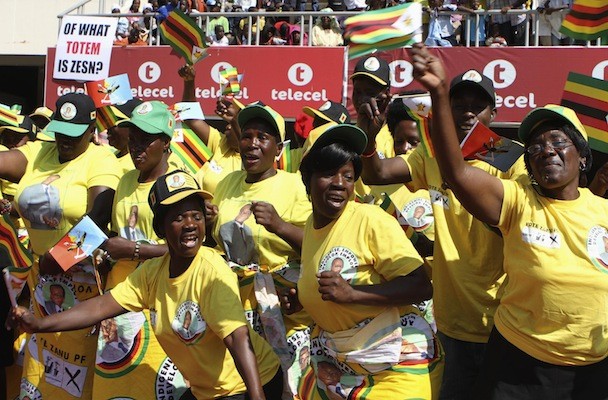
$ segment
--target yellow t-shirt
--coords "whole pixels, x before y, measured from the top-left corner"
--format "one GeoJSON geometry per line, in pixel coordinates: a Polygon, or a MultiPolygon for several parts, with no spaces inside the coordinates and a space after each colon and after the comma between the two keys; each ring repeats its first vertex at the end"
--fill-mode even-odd
{"type": "MultiPolygon", "coordinates": [[[[60,164],[56,143],[31,142],[15,150],[22,152],[28,161],[26,171],[18,186],[15,201],[27,227],[34,254],[41,255],[65,235],[86,211],[89,187],[104,186],[115,189],[118,183],[119,167],[115,156],[106,148],[90,144],[83,154],[71,161],[60,164]]],[[[21,396],[72,399],[90,398],[94,371],[97,334],[91,334],[91,327],[75,331],[35,334],[29,342],[25,357],[21,396]]],[[[93,268],[86,259],[65,273],[51,276],[47,275],[41,279],[37,262],[33,267],[28,278],[34,312],[37,317],[65,311],[77,303],[99,295],[93,268]],[[61,304],[53,303],[52,293],[61,295],[61,304]]]]}
{"type": "MultiPolygon", "coordinates": [[[[366,285],[377,284],[407,275],[422,265],[422,260],[399,226],[396,220],[376,206],[361,204],[350,201],[339,218],[321,229],[314,229],[311,216],[306,224],[302,252],[302,271],[298,286],[298,296],[301,303],[319,327],[331,333],[352,328],[363,320],[374,317],[384,311],[387,307],[355,304],[341,304],[323,300],[318,290],[319,286],[316,273],[329,270],[335,265],[338,269],[342,264],[341,275],[353,285],[366,285]]],[[[418,313],[415,306],[406,306],[401,308],[400,316],[408,312],[418,313]]]]}
{"type": "Polygon", "coordinates": [[[60,239],[87,211],[88,189],[95,186],[105,186],[115,190],[118,183],[120,171],[116,158],[107,148],[90,144],[85,152],[75,159],[60,164],[56,144],[36,141],[15,149],[22,152],[28,161],[26,171],[18,186],[15,202],[28,230],[33,251],[38,255],[42,255],[60,239]]]}
{"type": "Polygon", "coordinates": [[[225,252],[229,260],[241,265],[247,265],[253,263],[265,266],[271,271],[279,268],[291,261],[300,259],[300,255],[292,246],[276,235],[267,231],[262,225],[258,225],[250,210],[251,201],[264,201],[272,204],[282,219],[296,226],[303,228],[307,219],[311,212],[311,205],[308,200],[304,186],[299,175],[278,170],[276,175],[253,184],[245,183],[247,171],[236,171],[226,177],[217,187],[213,201],[219,209],[213,235],[221,249],[225,252]],[[240,213],[244,219],[241,223],[242,229],[237,221],[240,213]]]}
{"type": "Polygon", "coordinates": [[[504,268],[508,277],[501,302],[496,312],[495,320],[497,328],[507,340],[531,356],[545,362],[558,365],[587,365],[603,360],[608,354],[608,224],[604,218],[608,213],[608,201],[594,195],[587,189],[579,188],[580,198],[570,201],[562,201],[540,196],[530,184],[524,185],[518,182],[503,181],[504,195],[500,219],[498,226],[504,234],[505,255],[504,268]]]}
{"type": "MultiPolygon", "coordinates": [[[[434,307],[438,330],[450,337],[469,342],[486,343],[494,323],[493,318],[500,297],[499,289],[504,279],[503,262],[503,242],[499,233],[473,217],[461,204],[451,190],[444,186],[436,159],[426,157],[420,146],[411,153],[400,156],[408,165],[413,180],[406,185],[412,190],[428,189],[432,202],[435,227],[435,237],[433,263],[434,307]]],[[[496,177],[512,180],[527,176],[522,156],[506,174],[482,161],[470,159],[469,164],[485,171],[496,177]]]]}
{"type": "MultiPolygon", "coordinates": [[[[299,273],[300,254],[291,245],[256,222],[250,210],[251,201],[264,201],[272,204],[282,219],[298,227],[303,228],[311,211],[311,205],[307,197],[300,175],[278,170],[276,175],[259,182],[251,184],[245,183],[246,171],[234,171],[219,183],[213,201],[219,209],[213,233],[216,242],[229,261],[242,266],[257,265],[264,271],[273,272],[274,283],[278,290],[295,287],[299,273]]],[[[261,333],[261,329],[258,319],[252,272],[240,273],[241,298],[249,320],[256,330],[261,333]]],[[[310,325],[310,318],[303,311],[285,316],[285,325],[288,336],[310,325]]]]}
{"type": "Polygon", "coordinates": [[[132,159],[129,153],[126,154],[121,157],[116,156],[118,161],[121,169],[121,176],[122,176],[128,172],[135,169],[132,159]]]}
{"type": "MultiPolygon", "coordinates": [[[[138,183],[140,170],[131,170],[122,177],[118,185],[114,199],[111,226],[111,230],[120,236],[132,241],[142,241],[153,244],[165,242],[154,233],[152,225],[153,215],[148,203],[149,192],[154,182],[138,183]]],[[[139,265],[140,261],[119,260],[113,267],[107,277],[106,289],[110,289],[123,280],[139,265]]],[[[172,170],[170,165],[169,170],[172,170]]]]}
{"type": "Polygon", "coordinates": [[[212,158],[202,166],[200,170],[196,173],[195,177],[202,189],[209,191],[210,193],[214,193],[219,182],[231,172],[241,170],[242,162],[239,152],[231,149],[225,136],[216,129],[210,126],[209,138],[207,146],[213,153],[212,158]]]}
{"type": "MultiPolygon", "coordinates": [[[[124,281],[116,286],[110,293],[121,306],[130,311],[150,310],[152,326],[159,342],[190,384],[194,397],[201,399],[208,399],[220,396],[228,396],[245,392],[246,388],[237,370],[232,357],[222,341],[238,328],[247,324],[239,297],[237,280],[221,256],[211,249],[202,247],[188,269],[177,278],[169,278],[169,255],[146,261],[124,281]]],[[[251,340],[258,364],[262,384],[266,384],[273,378],[279,367],[278,359],[266,342],[250,329],[251,340]]]]}
{"type": "MultiPolygon", "coordinates": [[[[376,149],[378,156],[382,159],[395,157],[394,146],[394,141],[387,124],[384,124],[380,130],[376,137],[376,149]]],[[[384,186],[377,186],[373,185],[371,186],[364,184],[360,177],[355,183],[355,194],[359,199],[360,202],[366,203],[379,204],[382,202],[382,198],[377,195],[383,191],[384,186]]]]}

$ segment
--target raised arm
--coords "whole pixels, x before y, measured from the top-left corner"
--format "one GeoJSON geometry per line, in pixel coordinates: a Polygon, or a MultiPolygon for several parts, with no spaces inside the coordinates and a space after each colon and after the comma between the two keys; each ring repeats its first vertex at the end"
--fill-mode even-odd
{"type": "Polygon", "coordinates": [[[429,53],[424,45],[416,44],[409,50],[414,68],[413,76],[430,92],[433,106],[431,137],[442,177],[465,208],[478,219],[491,225],[496,225],[499,220],[504,194],[504,189],[499,179],[465,162],[462,156],[458,139],[452,116],[449,95],[449,84],[441,61],[429,53]]]}
{"type": "Polygon", "coordinates": [[[80,303],[66,311],[59,313],[52,314],[42,318],[37,318],[27,309],[20,306],[13,308],[7,320],[7,327],[15,327],[18,325],[26,332],[30,333],[41,332],[53,332],[77,330],[92,326],[101,321],[127,312],[128,311],[117,303],[109,292],[101,296],[95,297],[80,303]]]}
{"type": "MultiPolygon", "coordinates": [[[[178,74],[184,81],[183,94],[182,101],[189,102],[197,102],[195,94],[195,73],[194,66],[186,64],[178,70],[178,74]]],[[[184,121],[189,128],[206,144],[209,142],[210,128],[206,121],[197,119],[191,119],[184,121]]]]}
{"type": "Polygon", "coordinates": [[[363,130],[366,134],[368,139],[368,144],[361,158],[363,166],[361,177],[365,184],[382,185],[398,183],[405,183],[411,181],[411,175],[407,164],[399,157],[387,159],[380,159],[376,150],[376,137],[385,122],[385,111],[388,98],[380,97],[379,99],[373,98],[361,105],[358,111],[357,126],[363,130]]]}

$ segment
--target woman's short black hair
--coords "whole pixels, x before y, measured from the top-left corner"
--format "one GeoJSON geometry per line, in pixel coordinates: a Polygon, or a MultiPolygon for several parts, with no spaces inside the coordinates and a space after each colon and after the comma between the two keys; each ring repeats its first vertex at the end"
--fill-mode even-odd
{"type": "Polygon", "coordinates": [[[395,133],[395,129],[399,123],[404,120],[415,121],[407,112],[407,108],[403,102],[402,98],[397,98],[389,104],[387,111],[386,118],[387,125],[390,133],[393,137],[395,133]]]}
{"type": "MultiPolygon", "coordinates": [[[[572,124],[566,123],[560,120],[553,121],[549,121],[539,124],[538,127],[531,132],[525,145],[526,149],[530,144],[531,140],[540,129],[553,128],[561,131],[568,136],[569,139],[573,142],[579,153],[581,158],[585,158],[586,161],[583,168],[580,169],[580,175],[582,176],[587,174],[591,170],[592,162],[592,153],[588,143],[579,131],[572,124]]],[[[526,152],[524,152],[524,160],[529,176],[532,177],[532,170],[530,164],[530,155],[526,152]]]]}
{"type": "MultiPolygon", "coordinates": [[[[165,217],[169,209],[175,206],[175,203],[170,205],[159,205],[157,210],[154,214],[153,221],[153,229],[156,234],[159,238],[164,239],[165,237],[164,224],[165,217]]],[[[206,213],[205,202],[203,198],[197,194],[193,194],[190,196],[186,197],[180,201],[190,198],[195,198],[199,203],[201,209],[206,220],[206,213]]]]}
{"type": "Polygon", "coordinates": [[[310,194],[310,189],[312,176],[315,172],[336,170],[349,162],[353,163],[355,174],[355,180],[360,177],[362,170],[362,164],[360,156],[346,144],[342,142],[336,142],[318,149],[314,149],[301,160],[300,170],[303,182],[306,188],[307,193],[310,194]]]}

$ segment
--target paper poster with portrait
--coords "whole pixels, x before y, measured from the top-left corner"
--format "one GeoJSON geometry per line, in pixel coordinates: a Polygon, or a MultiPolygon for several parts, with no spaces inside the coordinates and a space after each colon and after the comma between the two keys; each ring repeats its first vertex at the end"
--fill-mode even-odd
{"type": "Polygon", "coordinates": [[[310,355],[310,366],[314,371],[316,378],[316,385],[319,391],[324,394],[326,398],[333,400],[343,400],[348,399],[353,390],[363,382],[364,377],[356,374],[349,366],[329,356],[325,351],[318,338],[311,340],[310,355]]]}
{"type": "Polygon", "coordinates": [[[339,273],[345,281],[351,281],[355,276],[357,272],[357,268],[359,265],[359,261],[353,251],[345,247],[338,246],[332,248],[326,255],[322,257],[319,267],[319,272],[329,271],[339,273]]]}
{"type": "Polygon", "coordinates": [[[69,309],[78,303],[73,284],[70,280],[59,277],[42,280],[40,282],[36,287],[34,293],[34,297],[42,315],[49,315],[65,311],[69,309]]]}
{"type": "Polygon", "coordinates": [[[587,237],[587,250],[593,265],[601,272],[608,274],[608,230],[602,226],[596,225],[591,228],[587,237]]]}
{"type": "Polygon", "coordinates": [[[136,204],[132,204],[130,208],[125,223],[125,225],[119,228],[120,232],[120,236],[128,240],[133,241],[138,241],[147,239],[145,234],[143,232],[138,226],[139,218],[139,206],[136,204]]]}
{"type": "Polygon", "coordinates": [[[57,173],[49,176],[39,184],[35,184],[25,187],[18,198],[18,204],[21,216],[30,222],[32,229],[52,230],[58,228],[63,216],[63,211],[61,207],[60,189],[52,184],[62,178],[57,173]]]}
{"type": "Polygon", "coordinates": [[[113,365],[123,365],[125,361],[133,359],[136,354],[136,350],[140,348],[143,340],[141,329],[145,322],[145,315],[141,312],[131,312],[104,320],[100,323],[98,340],[96,364],[109,368],[113,365]]]}
{"type": "Polygon", "coordinates": [[[424,198],[415,198],[406,204],[401,211],[401,217],[398,219],[401,225],[407,225],[412,227],[416,232],[422,232],[428,229],[434,222],[432,207],[430,199],[424,198]]]}
{"type": "Polygon", "coordinates": [[[199,305],[192,301],[184,301],[178,308],[171,324],[173,330],[186,344],[190,345],[199,341],[203,336],[206,330],[206,323],[201,314],[199,305]]]}
{"type": "Polygon", "coordinates": [[[226,255],[228,260],[241,266],[245,266],[259,263],[259,256],[255,245],[252,228],[246,223],[252,217],[251,203],[246,203],[241,206],[234,218],[234,219],[220,225],[219,232],[219,236],[226,255]]]}

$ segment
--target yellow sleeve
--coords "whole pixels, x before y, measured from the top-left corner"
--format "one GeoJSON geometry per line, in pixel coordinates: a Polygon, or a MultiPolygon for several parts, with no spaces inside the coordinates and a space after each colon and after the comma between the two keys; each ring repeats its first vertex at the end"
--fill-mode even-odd
{"type": "Polygon", "coordinates": [[[232,333],[239,327],[247,325],[245,314],[240,297],[236,274],[231,271],[224,260],[215,252],[209,251],[210,255],[206,261],[211,264],[206,269],[205,273],[209,273],[209,284],[204,292],[204,298],[200,305],[202,313],[210,329],[218,335],[222,340],[232,333]]]}
{"type": "Polygon", "coordinates": [[[113,298],[124,308],[129,311],[137,312],[148,308],[149,304],[149,297],[148,282],[149,278],[148,273],[160,267],[159,263],[164,257],[146,261],[138,268],[134,271],[123,281],[117,284],[110,292],[113,298]]]}
{"type": "MultiPolygon", "coordinates": [[[[295,183],[297,187],[293,189],[297,190],[297,194],[293,205],[290,209],[290,214],[288,222],[296,226],[303,228],[312,211],[311,203],[308,199],[305,188],[302,182],[296,182],[295,183]]],[[[301,175],[292,175],[301,180],[301,175]]]]}
{"type": "Polygon", "coordinates": [[[406,155],[401,155],[397,156],[404,160],[408,167],[410,172],[411,180],[410,182],[406,183],[407,187],[413,192],[422,189],[428,190],[428,184],[426,180],[425,168],[424,165],[426,156],[423,153],[422,146],[418,146],[414,151],[406,155]]]}
{"type": "Polygon", "coordinates": [[[209,149],[215,154],[218,149],[219,149],[222,136],[222,134],[215,128],[211,126],[209,128],[209,134],[208,143],[206,144],[209,149]]]}
{"type": "Polygon", "coordinates": [[[373,211],[367,212],[368,216],[368,228],[371,232],[368,241],[370,248],[375,259],[374,265],[374,269],[386,279],[391,280],[398,277],[407,275],[423,264],[422,260],[410,241],[406,237],[397,220],[379,208],[372,208],[373,211]]]}
{"type": "Polygon", "coordinates": [[[497,226],[505,233],[509,231],[514,222],[515,210],[521,203],[523,201],[523,190],[519,184],[515,181],[502,179],[501,182],[503,186],[504,194],[500,215],[498,224],[497,226]]]}
{"type": "Polygon", "coordinates": [[[90,155],[91,157],[95,157],[95,161],[90,164],[89,173],[87,180],[87,187],[90,188],[96,186],[104,186],[112,189],[116,189],[121,175],[121,168],[117,159],[116,159],[115,155],[105,148],[101,147],[96,147],[96,152],[90,155]],[[98,167],[103,166],[103,169],[98,167]]]}
{"type": "Polygon", "coordinates": [[[38,141],[31,141],[29,142],[28,142],[24,145],[20,147],[13,149],[14,150],[22,152],[28,161],[28,163],[33,160],[41,149],[44,142],[38,141]]]}

